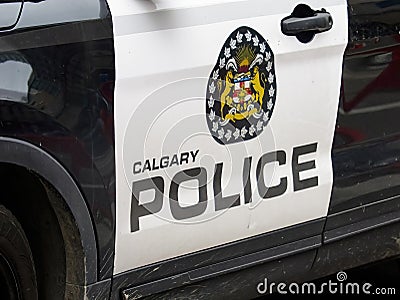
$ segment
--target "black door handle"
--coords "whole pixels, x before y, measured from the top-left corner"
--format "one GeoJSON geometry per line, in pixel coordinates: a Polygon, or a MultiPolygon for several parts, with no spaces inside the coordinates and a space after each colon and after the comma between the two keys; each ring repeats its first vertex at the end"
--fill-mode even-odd
{"type": "Polygon", "coordinates": [[[281,21],[281,27],[282,33],[288,36],[296,36],[300,41],[305,43],[311,41],[315,34],[325,32],[331,29],[333,25],[333,20],[331,14],[323,9],[319,11],[314,11],[309,7],[303,4],[297,6],[292,14],[281,21]]]}
{"type": "Polygon", "coordinates": [[[330,30],[332,27],[333,23],[331,15],[327,12],[316,12],[314,16],[301,18],[294,17],[290,17],[283,19],[281,24],[282,28],[282,32],[286,35],[291,36],[295,36],[302,32],[307,32],[311,31],[315,33],[321,33],[330,30]]]}

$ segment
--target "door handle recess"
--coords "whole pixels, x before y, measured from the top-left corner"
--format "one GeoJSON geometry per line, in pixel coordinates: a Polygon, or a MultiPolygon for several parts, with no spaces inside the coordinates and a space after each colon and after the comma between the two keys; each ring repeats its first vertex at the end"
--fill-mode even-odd
{"type": "Polygon", "coordinates": [[[306,5],[301,4],[296,7],[291,15],[285,18],[281,22],[281,27],[282,33],[288,36],[296,36],[300,42],[307,43],[311,41],[314,38],[315,34],[325,32],[331,29],[333,25],[333,20],[331,14],[323,9],[319,11],[315,11],[306,5]]]}

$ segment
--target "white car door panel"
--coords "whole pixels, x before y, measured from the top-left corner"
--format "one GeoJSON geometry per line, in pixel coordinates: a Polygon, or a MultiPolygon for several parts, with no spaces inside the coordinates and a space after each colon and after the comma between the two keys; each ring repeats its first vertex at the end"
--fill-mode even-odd
{"type": "Polygon", "coordinates": [[[127,0],[108,0],[113,19],[116,63],[115,112],[116,167],[116,185],[117,189],[115,274],[153,263],[326,216],[332,187],[331,150],[339,97],[343,53],[347,42],[347,5],[345,0],[272,1],[268,0],[228,1],[163,0],[153,1],[127,0]],[[316,10],[324,9],[332,16],[333,26],[329,31],[318,34],[308,43],[302,43],[294,36],[283,35],[280,22],[290,15],[298,4],[305,4],[316,10]]]}

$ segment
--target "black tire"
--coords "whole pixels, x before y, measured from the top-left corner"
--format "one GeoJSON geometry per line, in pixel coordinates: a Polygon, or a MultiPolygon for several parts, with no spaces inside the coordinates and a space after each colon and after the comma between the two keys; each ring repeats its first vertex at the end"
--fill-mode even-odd
{"type": "Polygon", "coordinates": [[[33,258],[28,241],[20,224],[10,211],[5,208],[4,206],[0,205],[0,299],[38,300],[36,278],[33,258]]]}

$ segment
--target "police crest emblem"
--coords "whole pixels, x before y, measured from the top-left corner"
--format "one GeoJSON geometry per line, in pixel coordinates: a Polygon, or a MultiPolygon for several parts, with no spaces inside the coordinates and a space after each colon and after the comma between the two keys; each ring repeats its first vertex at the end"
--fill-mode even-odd
{"type": "Polygon", "coordinates": [[[206,100],[206,106],[207,124],[214,139],[221,144],[229,144],[252,139],[261,134],[271,117],[275,105],[276,95],[276,78],[274,66],[274,55],[266,40],[257,32],[253,29],[248,27],[239,27],[228,37],[221,50],[217,62],[210,75],[207,87],[206,100]]]}

